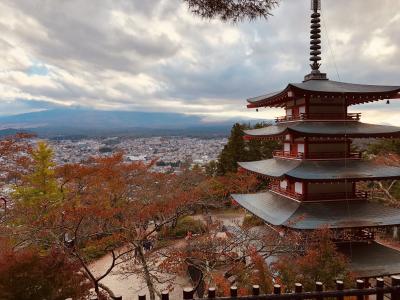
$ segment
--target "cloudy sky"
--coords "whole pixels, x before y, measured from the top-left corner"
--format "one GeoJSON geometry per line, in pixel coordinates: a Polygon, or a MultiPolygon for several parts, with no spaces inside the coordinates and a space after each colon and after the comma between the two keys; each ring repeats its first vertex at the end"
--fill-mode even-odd
{"type": "MultiPolygon", "coordinates": [[[[199,19],[191,14],[180,0],[0,0],[0,116],[64,106],[78,106],[109,110],[164,111],[203,115],[205,120],[222,120],[228,118],[270,118],[283,112],[272,110],[265,110],[258,113],[245,107],[246,98],[281,89],[289,82],[299,82],[308,71],[308,46],[310,6],[309,0],[284,0],[268,21],[245,22],[237,25],[199,19]]],[[[358,83],[400,85],[400,0],[323,0],[323,71],[327,72],[330,79],[358,83]]],[[[364,120],[376,123],[382,122],[400,125],[400,101],[392,101],[391,106],[380,102],[368,105],[352,107],[352,111],[365,113],[364,120]]]]}

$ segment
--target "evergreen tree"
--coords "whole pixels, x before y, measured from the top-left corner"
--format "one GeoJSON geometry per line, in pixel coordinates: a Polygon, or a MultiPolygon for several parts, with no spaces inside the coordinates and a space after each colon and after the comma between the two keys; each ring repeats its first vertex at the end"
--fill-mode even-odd
{"type": "Polygon", "coordinates": [[[236,172],[238,167],[237,162],[245,159],[246,155],[245,146],[245,142],[243,138],[243,132],[244,126],[237,123],[233,125],[230,136],[227,143],[221,153],[219,157],[218,164],[218,174],[222,175],[229,172],[236,172]]]}
{"type": "Polygon", "coordinates": [[[35,211],[39,214],[45,214],[51,207],[60,203],[63,197],[57,182],[54,169],[55,165],[52,159],[53,157],[53,152],[45,142],[39,142],[35,150],[32,150],[31,156],[33,160],[33,168],[32,172],[23,178],[23,185],[14,188],[13,198],[17,201],[17,207],[28,209],[31,213],[35,211]]]}
{"type": "MultiPolygon", "coordinates": [[[[278,141],[270,140],[257,140],[253,139],[246,142],[247,146],[246,148],[247,154],[245,162],[246,161],[253,161],[272,158],[273,154],[273,151],[278,149],[280,147],[280,143],[278,141]]],[[[258,123],[253,126],[249,126],[249,129],[257,129],[262,128],[268,126],[270,126],[264,123],[258,123]]]]}
{"type": "Polygon", "coordinates": [[[226,0],[183,0],[189,7],[192,12],[196,15],[198,15],[204,18],[211,19],[217,18],[223,21],[231,21],[235,23],[246,19],[250,20],[254,20],[258,18],[264,18],[266,19],[272,15],[271,12],[280,2],[280,0],[242,0],[238,1],[226,0]]]}
{"type": "Polygon", "coordinates": [[[261,128],[267,126],[263,123],[258,123],[252,127],[250,124],[240,124],[236,123],[232,128],[230,136],[226,145],[219,156],[218,162],[217,173],[219,175],[223,175],[230,172],[236,172],[237,170],[239,161],[251,161],[271,158],[274,150],[276,150],[279,146],[279,142],[275,141],[251,140],[247,141],[243,140],[244,134],[243,130],[261,128]]]}

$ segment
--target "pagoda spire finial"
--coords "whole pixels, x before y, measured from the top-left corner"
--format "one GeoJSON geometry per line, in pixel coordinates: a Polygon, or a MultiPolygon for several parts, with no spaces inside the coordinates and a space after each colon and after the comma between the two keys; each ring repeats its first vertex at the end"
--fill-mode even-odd
{"type": "Polygon", "coordinates": [[[321,37],[320,13],[318,12],[321,8],[321,4],[320,0],[312,0],[312,8],[313,12],[311,16],[311,32],[310,30],[311,36],[310,47],[311,53],[310,51],[311,58],[310,56],[310,61],[312,61],[311,67],[313,71],[319,71],[320,64],[319,62],[321,59],[320,55],[321,53],[321,45],[320,47],[321,41],[320,39],[321,37]]]}
{"type": "Polygon", "coordinates": [[[310,60],[312,63],[310,64],[311,68],[311,73],[305,77],[305,81],[315,79],[327,79],[325,74],[320,72],[319,69],[321,65],[319,62],[321,61],[321,29],[320,18],[321,16],[319,12],[321,9],[321,0],[311,0],[311,8],[313,12],[311,16],[310,47],[310,60]]]}

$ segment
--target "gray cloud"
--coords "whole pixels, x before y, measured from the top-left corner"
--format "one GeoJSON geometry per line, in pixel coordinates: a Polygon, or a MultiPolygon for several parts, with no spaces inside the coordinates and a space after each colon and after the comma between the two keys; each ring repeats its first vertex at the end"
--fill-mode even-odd
{"type": "MultiPolygon", "coordinates": [[[[157,111],[176,111],[208,115],[214,118],[222,118],[243,115],[261,117],[246,111],[244,99],[282,88],[289,82],[299,82],[308,71],[309,1],[285,0],[270,19],[236,25],[200,19],[191,15],[180,0],[120,0],[55,1],[37,0],[3,0],[0,6],[0,96],[7,105],[0,104],[0,109],[15,104],[19,111],[24,109],[20,99],[40,99],[52,105],[78,105],[108,109],[127,109],[157,111]],[[28,73],[37,62],[45,66],[46,74],[28,73]]],[[[323,68],[331,79],[352,82],[384,84],[399,84],[400,63],[398,59],[400,52],[400,3],[396,0],[365,0],[361,1],[325,0],[323,4],[323,68]]],[[[366,107],[373,113],[381,104],[366,107]]],[[[261,116],[271,117],[274,111],[261,116]]]]}

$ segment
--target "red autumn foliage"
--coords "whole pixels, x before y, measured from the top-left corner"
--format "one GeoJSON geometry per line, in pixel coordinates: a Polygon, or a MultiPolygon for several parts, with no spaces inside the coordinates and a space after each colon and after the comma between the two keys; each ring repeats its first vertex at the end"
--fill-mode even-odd
{"type": "Polygon", "coordinates": [[[251,280],[252,284],[256,284],[260,286],[261,292],[266,294],[272,292],[273,282],[273,277],[269,268],[264,258],[254,249],[249,249],[251,262],[253,266],[251,274],[251,280]]]}
{"type": "Polygon", "coordinates": [[[214,278],[214,282],[216,289],[217,296],[221,296],[221,297],[225,296],[229,296],[231,284],[230,283],[222,274],[217,273],[212,277],[214,278]]]}
{"type": "Polygon", "coordinates": [[[30,169],[32,161],[29,156],[30,150],[31,152],[31,147],[28,141],[29,138],[33,137],[32,135],[24,134],[16,134],[18,135],[8,136],[0,140],[0,170],[1,178],[0,184],[9,183],[18,184],[24,174],[26,174],[30,169]]]}
{"type": "Polygon", "coordinates": [[[57,250],[52,250],[43,256],[37,249],[24,249],[17,252],[10,250],[3,252],[0,256],[0,299],[9,300],[39,300],[46,299],[63,300],[67,298],[81,298],[86,295],[89,287],[83,274],[79,272],[80,267],[79,264],[73,263],[64,253],[57,250]]]}
{"type": "Polygon", "coordinates": [[[350,285],[353,281],[353,276],[349,270],[349,262],[345,255],[337,251],[330,232],[328,229],[320,229],[310,234],[303,253],[292,253],[289,255],[280,256],[278,260],[274,265],[274,270],[278,275],[277,281],[281,283],[287,290],[293,289],[295,282],[301,282],[306,290],[313,290],[316,281],[323,282],[326,288],[335,288],[335,283],[333,279],[339,279],[344,281],[350,285]]]}
{"type": "Polygon", "coordinates": [[[375,163],[390,166],[395,166],[399,167],[400,165],[400,155],[393,153],[386,153],[384,154],[380,154],[374,157],[373,160],[375,163]]]}

